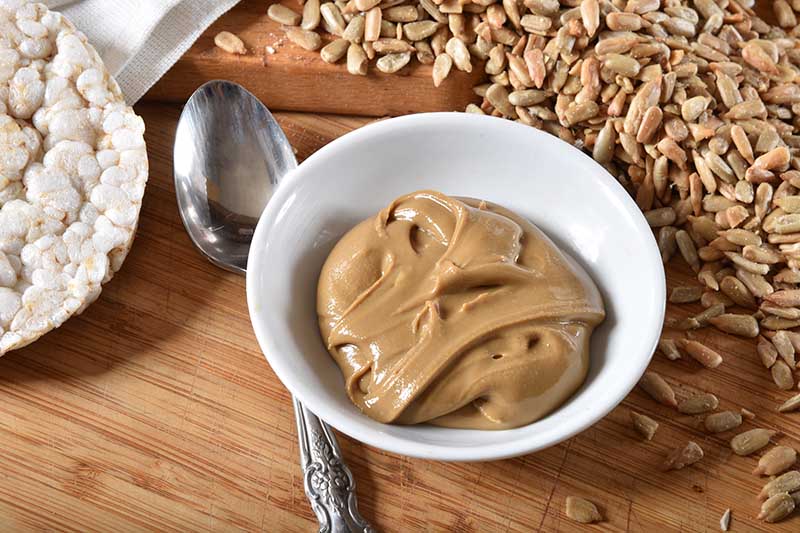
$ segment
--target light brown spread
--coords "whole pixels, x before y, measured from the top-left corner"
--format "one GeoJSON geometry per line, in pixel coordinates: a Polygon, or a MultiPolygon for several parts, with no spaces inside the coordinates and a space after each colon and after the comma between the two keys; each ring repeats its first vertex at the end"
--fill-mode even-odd
{"type": "Polygon", "coordinates": [[[507,429],[534,422],[562,404],[584,382],[589,366],[589,341],[592,330],[605,318],[601,294],[586,273],[530,222],[497,205],[470,199],[456,199],[434,191],[420,191],[398,198],[376,216],[357,225],[338,242],[323,266],[318,287],[317,311],[323,340],[344,374],[348,396],[365,414],[383,423],[413,424],[426,422],[442,426],[482,429],[507,429]]]}

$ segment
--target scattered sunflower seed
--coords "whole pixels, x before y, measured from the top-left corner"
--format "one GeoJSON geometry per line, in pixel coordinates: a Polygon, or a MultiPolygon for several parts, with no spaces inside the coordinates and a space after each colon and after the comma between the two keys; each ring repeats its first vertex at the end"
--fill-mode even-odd
{"type": "Polygon", "coordinates": [[[730,445],[731,449],[738,455],[743,456],[749,455],[761,449],[767,445],[772,437],[778,433],[775,431],[759,428],[740,433],[731,440],[730,445]]]}
{"type": "Polygon", "coordinates": [[[602,516],[594,503],[580,497],[568,496],[566,499],[566,507],[565,512],[568,518],[575,521],[586,524],[593,523],[603,520],[602,516]]]}
{"type": "Polygon", "coordinates": [[[777,360],[770,370],[773,380],[777,387],[782,390],[791,390],[795,385],[792,369],[782,360],[777,360]]]}
{"type": "Polygon", "coordinates": [[[778,408],[778,411],[782,413],[791,412],[800,409],[800,393],[787,400],[778,408]]]}
{"type": "Polygon", "coordinates": [[[680,413],[694,415],[707,413],[715,410],[719,406],[719,401],[717,397],[710,393],[699,393],[679,402],[677,408],[680,413]]]}
{"type": "Polygon", "coordinates": [[[784,492],[772,496],[763,503],[757,519],[762,520],[768,523],[772,523],[777,522],[785,518],[793,512],[795,508],[795,504],[794,500],[790,494],[784,492]]]}
{"type": "Polygon", "coordinates": [[[658,347],[664,356],[673,361],[681,358],[681,355],[674,340],[663,338],[659,340],[658,347]]]}
{"type": "Polygon", "coordinates": [[[659,403],[676,408],[677,404],[674,391],[670,385],[658,374],[652,371],[647,371],[640,380],[639,385],[650,397],[659,403]]]}
{"type": "Polygon", "coordinates": [[[716,368],[724,361],[720,354],[697,341],[682,339],[678,341],[679,346],[693,358],[707,368],[716,368]]]}
{"type": "Polygon", "coordinates": [[[242,40],[236,35],[227,31],[221,31],[214,38],[215,45],[226,52],[239,55],[243,55],[247,53],[247,50],[242,40]]]}
{"type": "Polygon", "coordinates": [[[707,416],[704,421],[704,426],[706,430],[712,433],[721,433],[741,426],[742,422],[742,417],[739,412],[729,411],[722,411],[724,412],[715,413],[707,416]]]}
{"type": "Polygon", "coordinates": [[[307,50],[312,51],[316,50],[321,47],[322,42],[321,37],[315,32],[297,27],[291,27],[286,29],[286,35],[289,40],[301,47],[307,50]]]}
{"type": "Polygon", "coordinates": [[[725,532],[729,531],[730,524],[731,520],[731,509],[726,509],[721,518],[720,519],[720,527],[721,531],[725,532]]]}
{"type": "Polygon", "coordinates": [[[800,471],[796,470],[792,470],[781,475],[764,485],[758,496],[760,500],[765,500],[773,496],[784,492],[791,493],[800,490],[800,471]]]}
{"type": "Polygon", "coordinates": [[[270,19],[281,24],[289,26],[297,26],[301,20],[301,15],[289,8],[280,4],[276,3],[269,6],[267,13],[270,19]]]}
{"type": "Polygon", "coordinates": [[[752,474],[770,476],[780,474],[792,467],[795,463],[797,458],[797,453],[793,448],[786,446],[776,446],[764,454],[759,460],[758,465],[752,474]]]}
{"type": "Polygon", "coordinates": [[[321,58],[328,63],[335,63],[341,60],[346,54],[350,44],[347,40],[341,38],[333,41],[324,47],[320,52],[321,58]]]}
{"type": "Polygon", "coordinates": [[[675,449],[668,454],[662,464],[662,469],[666,471],[671,470],[678,470],[691,465],[703,458],[704,454],[702,449],[696,442],[690,441],[688,443],[675,449]]]}
{"type": "Polygon", "coordinates": [[[630,411],[630,415],[633,427],[644,439],[650,441],[657,431],[659,424],[651,418],[645,415],[630,411]]]}
{"type": "Polygon", "coordinates": [[[411,58],[411,52],[404,52],[402,53],[387,54],[380,58],[376,63],[378,70],[385,73],[393,73],[398,71],[408,64],[411,58]]]}
{"type": "Polygon", "coordinates": [[[699,286],[682,286],[678,287],[675,287],[670,294],[669,301],[673,303],[688,303],[700,300],[703,293],[703,288],[699,286]]]}
{"type": "Polygon", "coordinates": [[[762,336],[759,336],[757,347],[757,352],[764,366],[769,369],[775,364],[778,356],[778,352],[773,343],[762,336]]]}
{"type": "Polygon", "coordinates": [[[759,326],[757,320],[753,317],[749,315],[739,314],[723,314],[715,317],[709,318],[708,322],[718,329],[727,333],[750,338],[758,337],[759,331],[759,326]]]}

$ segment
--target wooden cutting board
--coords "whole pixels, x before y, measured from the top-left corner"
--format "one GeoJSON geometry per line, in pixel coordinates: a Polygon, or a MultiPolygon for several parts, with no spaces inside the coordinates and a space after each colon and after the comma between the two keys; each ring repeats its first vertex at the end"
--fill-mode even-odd
{"type": "MultiPolygon", "coordinates": [[[[179,98],[207,79],[251,72],[250,88],[258,92],[271,90],[256,76],[270,67],[240,65],[241,58],[219,57],[215,72],[188,69],[197,52],[216,57],[208,36],[224,27],[257,36],[266,5],[247,1],[213,27],[176,70],[153,90],[150,100],[135,106],[146,122],[151,171],[137,239],[124,267],[90,309],[33,345],[0,359],[0,531],[314,531],[317,525],[306,502],[297,461],[296,435],[289,396],[260,353],[248,320],[243,279],[213,267],[193,249],[177,214],[172,177],[171,149],[180,105],[157,98],[179,98]]],[[[698,428],[700,419],[677,415],[636,390],[605,419],[573,439],[545,451],[515,459],[475,464],[451,464],[404,458],[341,437],[345,457],[356,475],[361,512],[382,532],[522,532],[623,531],[653,533],[718,531],[718,521],[726,507],[733,510],[732,531],[800,531],[800,516],[770,527],[755,520],[759,505],[754,496],[764,482],[751,474],[758,458],[739,458],[727,446],[733,432],[711,437],[698,428]],[[662,474],[657,468],[667,451],[692,438],[707,452],[701,463],[681,471],[662,474]],[[564,499],[577,494],[597,502],[607,521],[597,526],[578,526],[564,517],[564,499]],[[661,424],[654,441],[644,444],[629,427],[630,409],[652,416],[661,424]]],[[[754,353],[753,343],[706,330],[697,336],[723,353],[726,363],[711,372],[690,361],[669,362],[657,353],[651,366],[666,377],[683,397],[698,389],[718,395],[722,409],[748,408],[759,416],[742,429],[758,426],[782,430],[777,442],[800,447],[800,414],[778,416],[773,409],[789,394],[777,391],[754,353]]],[[[283,112],[276,114],[302,159],[337,137],[374,119],[363,117],[283,112]]],[[[667,268],[668,288],[691,283],[693,277],[678,259],[667,268]]],[[[668,318],[681,318],[697,312],[700,306],[668,306],[668,318]]],[[[297,96],[326,106],[329,99],[324,92],[297,96]]],[[[414,81],[419,99],[427,99],[427,78],[414,81]]],[[[437,104],[408,100],[414,110],[437,104]]],[[[292,88],[294,80],[271,79],[292,88]]],[[[389,114],[374,107],[367,115],[389,114]]],[[[331,94],[336,83],[321,83],[331,94]]],[[[376,81],[366,77],[364,89],[376,81]]]]}
{"type": "MultiPolygon", "coordinates": [[[[344,61],[337,65],[326,64],[316,52],[306,51],[287,40],[280,25],[265,16],[269,2],[253,0],[243,2],[209,28],[183,57],[149,92],[145,98],[158,101],[185,102],[201,81],[212,79],[226,79],[240,83],[256,94],[273,110],[380,116],[436,111],[462,111],[469,102],[480,102],[471,89],[482,76],[482,69],[476,67],[471,74],[454,70],[437,90],[433,85],[431,75],[432,67],[414,62],[394,75],[382,73],[371,65],[368,76],[352,76],[345,70],[344,61]],[[246,55],[236,56],[225,52],[214,46],[213,37],[224,29],[240,36],[250,52],[246,55]]],[[[301,13],[303,7],[295,0],[287,0],[286,4],[301,13]]],[[[331,42],[326,35],[324,42],[331,42]]]]}

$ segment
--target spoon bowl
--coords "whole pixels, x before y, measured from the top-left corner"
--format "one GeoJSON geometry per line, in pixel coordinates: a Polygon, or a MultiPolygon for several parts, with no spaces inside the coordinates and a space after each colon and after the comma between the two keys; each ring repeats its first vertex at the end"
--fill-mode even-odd
{"type": "Polygon", "coordinates": [[[187,102],[177,127],[174,149],[174,167],[177,201],[184,224],[195,246],[217,266],[241,274],[246,271],[248,251],[256,223],[280,179],[297,166],[290,143],[267,108],[253,95],[237,84],[223,81],[211,81],[200,87],[187,102]]]}

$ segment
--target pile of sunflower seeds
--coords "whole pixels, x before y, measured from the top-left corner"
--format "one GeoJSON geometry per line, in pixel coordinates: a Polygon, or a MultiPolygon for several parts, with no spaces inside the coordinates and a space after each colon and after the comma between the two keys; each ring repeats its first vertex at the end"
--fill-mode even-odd
{"type": "MultiPolygon", "coordinates": [[[[705,311],[669,326],[687,333],[704,326],[757,341],[756,353],[781,391],[795,387],[796,354],[800,346],[800,292],[800,134],[800,30],[795,10],[800,10],[800,1],[772,1],[777,27],[755,16],[752,0],[338,0],[321,4],[316,0],[306,0],[302,14],[282,6],[271,6],[268,16],[286,27],[288,39],[312,51],[323,46],[318,29],[337,37],[321,50],[322,59],[333,64],[345,58],[350,73],[365,75],[372,60],[381,72],[396,72],[414,59],[432,66],[433,83],[438,87],[454,68],[466,72],[483,67],[488,81],[474,88],[482,103],[469,105],[465,111],[507,118],[548,132],[587,151],[628,189],[654,230],[664,263],[679,255],[697,275],[696,285],[673,288],[671,303],[701,303],[705,311]]],[[[679,402],[670,384],[655,372],[647,372],[639,385],[657,402],[690,414],[706,414],[718,408],[717,398],[705,392],[679,402]]],[[[789,515],[800,497],[800,484],[793,486],[794,475],[783,474],[776,490],[768,492],[759,518],[772,523],[789,515]]],[[[711,370],[724,362],[720,354],[693,339],[663,339],[659,349],[672,361],[684,353],[711,370]]],[[[776,432],[757,427],[734,436],[729,445],[737,455],[749,455],[766,447],[776,432]]],[[[776,446],[763,456],[755,473],[779,474],[795,463],[794,449],[776,446]]],[[[711,433],[736,430],[752,413],[744,410],[709,414],[703,425],[711,433]]],[[[703,450],[692,441],[673,450],[664,460],[664,469],[681,469],[703,459],[703,450]]],[[[645,440],[652,439],[659,424],[643,415],[632,413],[632,425],[645,440]]],[[[780,413],[800,409],[800,394],[779,407],[780,413]]]]}
{"type": "Polygon", "coordinates": [[[143,122],[125,103],[119,88],[86,38],[65,17],[29,0],[0,0],[0,353],[26,345],[80,311],[97,298],[102,286],[121,266],[133,238],[148,174],[143,122]]]}
{"type": "MultiPolygon", "coordinates": [[[[453,68],[465,71],[483,67],[490,82],[474,88],[482,103],[468,106],[467,111],[504,117],[547,131],[588,151],[630,191],[655,233],[664,262],[679,254],[697,274],[697,286],[675,288],[669,300],[681,303],[700,301],[707,310],[674,326],[686,330],[709,326],[734,335],[759,338],[760,345],[773,344],[781,358],[762,358],[779,389],[794,387],[795,350],[800,346],[799,334],[781,333],[800,326],[800,138],[794,131],[800,124],[800,30],[791,4],[781,0],[772,3],[779,26],[771,26],[753,14],[751,0],[341,0],[319,4],[318,0],[307,0],[301,15],[282,5],[271,5],[268,16],[285,25],[288,38],[306,49],[318,49],[323,43],[316,30],[322,29],[338,38],[320,50],[324,61],[335,62],[345,57],[350,73],[366,74],[371,59],[382,72],[396,72],[414,58],[433,65],[432,76],[438,86],[453,68]]],[[[686,347],[690,354],[711,368],[722,360],[698,346],[686,347]]]]}

